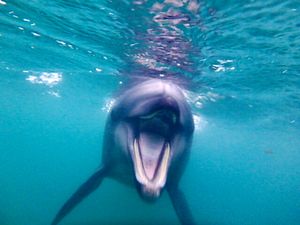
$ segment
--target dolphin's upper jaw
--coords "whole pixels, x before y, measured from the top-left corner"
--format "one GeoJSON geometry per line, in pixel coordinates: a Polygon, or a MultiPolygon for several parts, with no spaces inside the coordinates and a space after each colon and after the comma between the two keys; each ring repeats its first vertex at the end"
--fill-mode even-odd
{"type": "Polygon", "coordinates": [[[169,165],[172,153],[171,148],[171,141],[177,127],[178,117],[178,113],[169,109],[159,109],[147,115],[139,116],[135,132],[135,136],[132,144],[133,148],[131,152],[135,175],[136,179],[140,186],[141,193],[144,197],[152,199],[159,197],[160,193],[166,182],[169,165]]]}

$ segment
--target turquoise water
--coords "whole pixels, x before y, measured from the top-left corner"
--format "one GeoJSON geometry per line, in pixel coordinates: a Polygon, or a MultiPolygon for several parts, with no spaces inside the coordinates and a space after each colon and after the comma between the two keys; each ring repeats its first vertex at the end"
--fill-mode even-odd
{"type": "MultiPolygon", "coordinates": [[[[0,225],[48,225],[62,204],[95,169],[101,160],[102,135],[107,114],[117,89],[126,85],[127,80],[148,76],[165,77],[184,83],[187,97],[192,106],[196,125],[191,157],[180,184],[199,224],[228,225],[300,225],[300,27],[300,2],[291,0],[239,1],[227,0],[200,1],[200,8],[194,1],[188,8],[179,1],[117,1],[69,1],[65,0],[49,1],[0,0],[0,220],[0,225]],[[179,12],[180,16],[169,18],[159,17],[172,11],[179,12]],[[170,37],[177,36],[175,41],[165,41],[170,37]]],[[[179,224],[167,194],[163,193],[161,199],[154,204],[147,204],[140,199],[135,189],[107,179],[96,192],[91,195],[60,223],[67,225],[126,224],[179,224]]]]}

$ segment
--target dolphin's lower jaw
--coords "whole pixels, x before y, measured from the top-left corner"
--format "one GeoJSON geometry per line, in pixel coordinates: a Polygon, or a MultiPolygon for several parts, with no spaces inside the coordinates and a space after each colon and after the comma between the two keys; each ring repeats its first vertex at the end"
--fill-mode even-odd
{"type": "Polygon", "coordinates": [[[143,164],[143,160],[141,155],[141,151],[138,139],[134,139],[133,148],[133,162],[134,166],[135,174],[137,180],[141,186],[141,190],[143,197],[144,197],[149,200],[158,198],[160,195],[161,191],[164,186],[166,182],[169,162],[170,156],[170,145],[169,143],[165,143],[163,147],[162,151],[160,154],[160,162],[156,166],[155,171],[156,169],[155,175],[151,178],[149,178],[146,172],[143,164]]]}

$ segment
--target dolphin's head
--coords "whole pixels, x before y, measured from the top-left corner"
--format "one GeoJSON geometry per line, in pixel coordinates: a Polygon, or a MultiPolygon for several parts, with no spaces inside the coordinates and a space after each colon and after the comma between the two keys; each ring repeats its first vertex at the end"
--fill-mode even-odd
{"type": "Polygon", "coordinates": [[[114,133],[114,141],[118,143],[122,152],[127,156],[132,163],[136,182],[141,195],[147,199],[155,199],[160,196],[161,191],[165,186],[168,176],[173,168],[172,164],[181,163],[180,161],[185,159],[191,142],[194,125],[190,109],[180,88],[174,84],[163,80],[153,79],[134,86],[123,93],[114,104],[111,113],[111,119],[117,124],[114,133]]]}

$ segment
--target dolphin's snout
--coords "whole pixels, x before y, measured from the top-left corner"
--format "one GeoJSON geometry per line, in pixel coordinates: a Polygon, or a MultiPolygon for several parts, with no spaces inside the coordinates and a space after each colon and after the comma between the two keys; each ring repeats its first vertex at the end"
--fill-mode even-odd
{"type": "Polygon", "coordinates": [[[159,108],[155,108],[147,114],[143,114],[134,119],[136,122],[134,127],[135,133],[132,142],[132,146],[131,155],[134,167],[134,171],[136,179],[140,186],[140,191],[143,197],[150,198],[156,198],[160,196],[161,191],[164,187],[167,179],[168,170],[171,159],[171,144],[173,136],[177,129],[179,119],[178,116],[177,108],[171,108],[170,105],[163,105],[159,108]]]}

